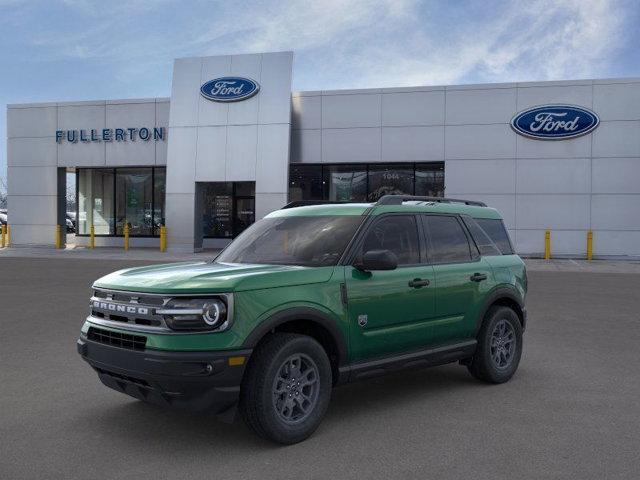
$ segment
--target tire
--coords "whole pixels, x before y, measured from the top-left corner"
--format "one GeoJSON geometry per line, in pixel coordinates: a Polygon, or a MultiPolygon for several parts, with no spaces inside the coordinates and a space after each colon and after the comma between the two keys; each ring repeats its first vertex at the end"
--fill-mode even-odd
{"type": "Polygon", "coordinates": [[[271,335],[258,345],[251,358],[241,386],[239,409],[244,422],[257,434],[263,438],[282,444],[294,444],[306,439],[316,430],[324,416],[329,404],[332,386],[332,372],[330,362],[324,349],[317,341],[308,336],[291,333],[276,333],[271,335]],[[296,379],[295,374],[301,375],[296,379]]]}
{"type": "Polygon", "coordinates": [[[497,384],[506,382],[516,373],[521,357],[523,344],[522,327],[518,316],[511,308],[502,306],[494,306],[488,310],[477,337],[477,349],[467,367],[473,377],[486,382],[497,384]],[[511,337],[511,342],[506,341],[511,337]]]}

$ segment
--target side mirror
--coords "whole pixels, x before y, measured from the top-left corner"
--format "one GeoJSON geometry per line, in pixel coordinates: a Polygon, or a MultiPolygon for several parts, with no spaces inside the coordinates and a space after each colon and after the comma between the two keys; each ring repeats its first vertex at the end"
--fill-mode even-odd
{"type": "Polygon", "coordinates": [[[397,256],[392,252],[388,250],[371,250],[366,252],[352,265],[359,270],[364,271],[389,270],[393,270],[397,268],[398,262],[397,256]]]}

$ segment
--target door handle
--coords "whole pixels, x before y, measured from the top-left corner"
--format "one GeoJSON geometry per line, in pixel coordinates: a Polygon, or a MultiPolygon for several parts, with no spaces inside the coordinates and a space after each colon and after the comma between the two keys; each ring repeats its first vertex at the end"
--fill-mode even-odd
{"type": "Polygon", "coordinates": [[[431,282],[427,279],[424,279],[416,278],[408,282],[408,286],[414,288],[419,288],[424,286],[428,286],[431,282]]]}
{"type": "Polygon", "coordinates": [[[469,277],[471,281],[479,282],[487,279],[487,274],[475,273],[469,277]]]}

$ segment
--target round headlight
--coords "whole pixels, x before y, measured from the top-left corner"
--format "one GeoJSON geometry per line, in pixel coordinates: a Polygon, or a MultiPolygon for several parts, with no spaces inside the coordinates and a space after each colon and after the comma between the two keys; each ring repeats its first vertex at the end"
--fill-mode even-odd
{"type": "Polygon", "coordinates": [[[203,307],[203,313],[202,317],[206,324],[212,326],[216,326],[222,323],[226,318],[226,307],[224,303],[218,300],[206,303],[203,307]]]}
{"type": "Polygon", "coordinates": [[[192,299],[186,298],[177,298],[169,301],[163,308],[156,310],[156,314],[163,315],[165,321],[168,327],[173,330],[190,331],[202,331],[222,329],[227,326],[228,314],[226,303],[220,298],[196,298],[192,299]]]}

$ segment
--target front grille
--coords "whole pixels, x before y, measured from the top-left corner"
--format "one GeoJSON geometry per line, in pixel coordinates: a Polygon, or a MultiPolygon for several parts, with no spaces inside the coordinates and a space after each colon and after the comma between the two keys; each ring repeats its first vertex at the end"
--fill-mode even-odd
{"type": "Polygon", "coordinates": [[[163,306],[164,300],[162,297],[151,295],[146,295],[142,293],[112,292],[96,289],[94,291],[94,297],[102,299],[109,299],[117,302],[130,303],[137,303],[146,305],[159,306],[163,306]]]}
{"type": "Polygon", "coordinates": [[[123,333],[106,330],[94,327],[90,327],[88,331],[87,338],[92,341],[116,347],[134,350],[144,350],[146,345],[147,338],[144,336],[127,334],[123,333]]]}
{"type": "Polygon", "coordinates": [[[162,308],[169,298],[165,297],[126,292],[117,292],[94,289],[94,294],[90,301],[90,308],[91,316],[113,322],[132,325],[141,326],[148,328],[160,330],[168,330],[163,316],[155,313],[157,309],[162,308]]]}

